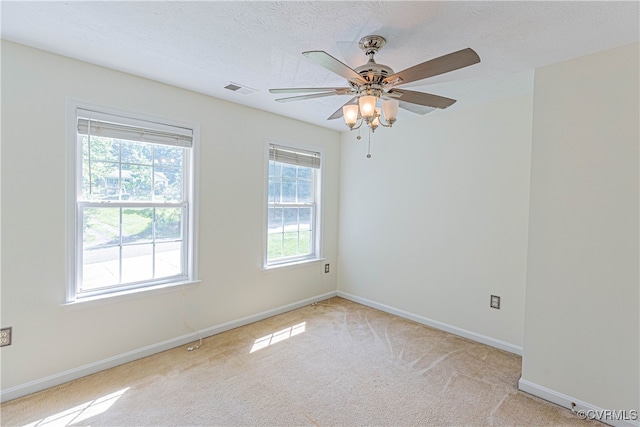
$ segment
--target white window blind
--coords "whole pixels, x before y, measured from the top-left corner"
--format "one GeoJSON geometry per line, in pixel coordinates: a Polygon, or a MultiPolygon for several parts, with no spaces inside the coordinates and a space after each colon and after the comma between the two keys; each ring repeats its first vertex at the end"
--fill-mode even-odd
{"type": "Polygon", "coordinates": [[[78,109],[78,122],[77,126],[78,134],[98,136],[134,141],[184,147],[192,147],[193,143],[193,131],[189,129],[141,120],[135,120],[118,116],[113,116],[108,114],[78,109]],[[123,124],[123,121],[128,122],[123,124]]]}
{"type": "Polygon", "coordinates": [[[294,165],[314,168],[315,169],[319,169],[321,165],[320,153],[310,151],[298,150],[299,149],[294,150],[289,148],[275,145],[270,145],[269,150],[269,157],[270,161],[274,161],[294,165]]]}

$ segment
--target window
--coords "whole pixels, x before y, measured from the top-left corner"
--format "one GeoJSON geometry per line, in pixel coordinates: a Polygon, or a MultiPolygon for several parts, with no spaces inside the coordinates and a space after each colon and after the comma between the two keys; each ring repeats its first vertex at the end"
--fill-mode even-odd
{"type": "Polygon", "coordinates": [[[269,144],[268,172],[266,260],[265,265],[268,266],[319,258],[319,211],[318,207],[321,158],[320,153],[278,145],[269,144]]]}
{"type": "Polygon", "coordinates": [[[68,296],[69,301],[149,287],[186,282],[194,279],[193,246],[193,199],[192,186],[194,129],[75,107],[74,138],[74,155],[75,175],[73,181],[75,203],[73,263],[68,296]]]}

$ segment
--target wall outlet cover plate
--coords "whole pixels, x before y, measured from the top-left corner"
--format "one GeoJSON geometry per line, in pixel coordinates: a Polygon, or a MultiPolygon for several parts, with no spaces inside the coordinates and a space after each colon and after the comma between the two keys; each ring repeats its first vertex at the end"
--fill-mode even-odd
{"type": "Polygon", "coordinates": [[[491,308],[500,309],[500,298],[499,296],[491,295],[490,304],[490,306],[491,308]]]}
{"type": "Polygon", "coordinates": [[[4,328],[0,329],[0,347],[11,345],[11,341],[12,329],[11,327],[7,328],[4,328]]]}

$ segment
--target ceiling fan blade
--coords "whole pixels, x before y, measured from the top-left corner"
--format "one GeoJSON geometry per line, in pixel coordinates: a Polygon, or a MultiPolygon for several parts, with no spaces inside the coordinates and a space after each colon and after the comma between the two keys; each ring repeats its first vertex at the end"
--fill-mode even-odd
{"type": "Polygon", "coordinates": [[[435,108],[428,107],[417,104],[414,104],[406,102],[400,101],[399,103],[399,107],[411,112],[414,113],[422,115],[429,113],[435,110],[435,108]]]}
{"type": "Polygon", "coordinates": [[[401,98],[402,94],[398,91],[388,91],[390,92],[383,93],[381,96],[382,99],[397,99],[401,98]]]}
{"type": "Polygon", "coordinates": [[[481,62],[478,55],[472,48],[468,48],[445,55],[422,63],[411,67],[387,77],[382,81],[393,86],[397,85],[409,83],[438,75],[466,67],[481,62]]]}
{"type": "Polygon", "coordinates": [[[302,93],[323,92],[331,91],[338,92],[342,92],[347,91],[347,93],[351,91],[351,88],[345,87],[327,87],[323,88],[283,88],[269,89],[269,92],[274,94],[281,93],[302,93]]]}
{"type": "MultiPolygon", "coordinates": [[[[342,105],[338,110],[333,113],[327,120],[332,120],[337,119],[343,117],[343,112],[342,105]]],[[[357,104],[358,100],[358,97],[353,97],[353,98],[344,104],[343,105],[343,106],[348,105],[352,105],[357,104]]]]}
{"type": "Polygon", "coordinates": [[[307,51],[302,54],[317,64],[347,79],[347,80],[362,84],[367,83],[356,71],[332,56],[323,51],[307,51]]]}
{"type": "Polygon", "coordinates": [[[334,92],[322,92],[324,93],[311,94],[291,97],[283,98],[276,99],[275,101],[282,102],[282,103],[316,98],[331,96],[333,96],[337,94],[334,92]]]}
{"type": "Polygon", "coordinates": [[[434,108],[444,109],[454,104],[456,100],[436,95],[425,93],[401,89],[391,89],[388,94],[401,94],[400,98],[395,98],[401,101],[408,103],[416,104],[434,108]]]}

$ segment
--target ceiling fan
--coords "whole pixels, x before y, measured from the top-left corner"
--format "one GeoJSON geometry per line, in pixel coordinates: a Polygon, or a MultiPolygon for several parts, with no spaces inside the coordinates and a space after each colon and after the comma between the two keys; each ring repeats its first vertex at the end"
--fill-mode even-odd
{"type": "Polygon", "coordinates": [[[398,86],[460,69],[480,62],[480,58],[473,49],[467,48],[418,64],[396,73],[389,66],[376,63],[373,56],[386,44],[385,38],[377,35],[368,35],[359,40],[359,46],[368,58],[368,63],[353,69],[324,51],[307,51],[302,54],[315,63],[347,79],[348,87],[286,88],[270,89],[270,93],[279,94],[308,93],[308,94],[275,99],[279,102],[289,102],[338,95],[352,95],[351,99],[329,117],[329,121],[343,116],[349,129],[357,129],[365,122],[373,132],[380,125],[390,128],[397,118],[398,107],[419,114],[425,114],[436,109],[443,109],[452,105],[456,100],[432,94],[396,88],[398,86]],[[382,99],[382,111],[384,115],[384,122],[380,108],[376,107],[378,99],[382,99]]]}

